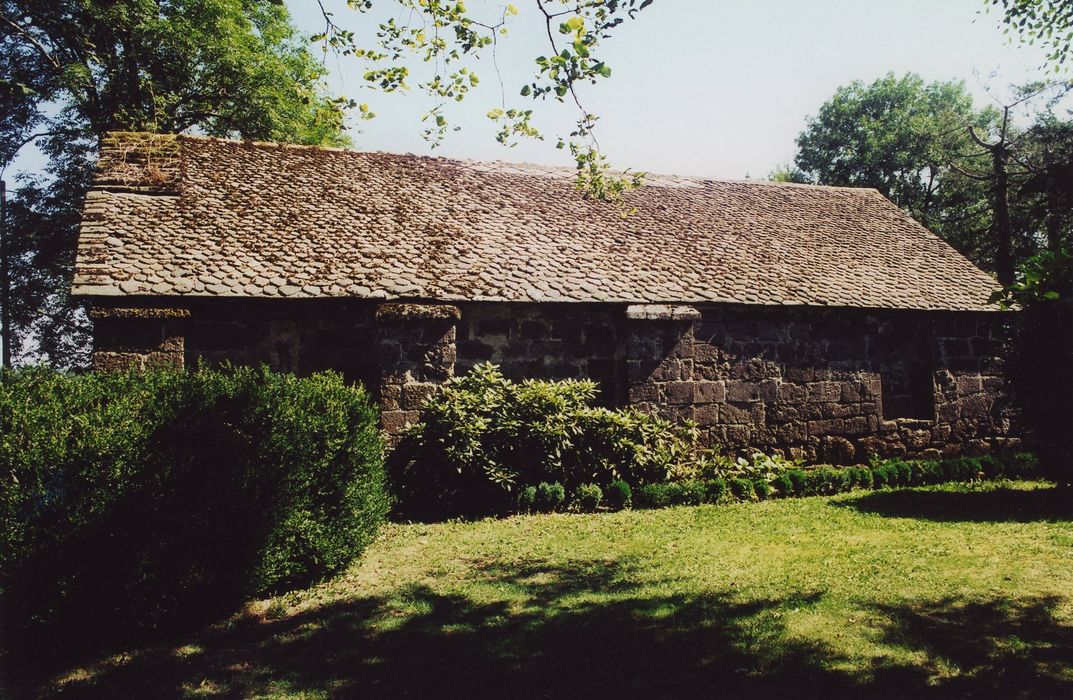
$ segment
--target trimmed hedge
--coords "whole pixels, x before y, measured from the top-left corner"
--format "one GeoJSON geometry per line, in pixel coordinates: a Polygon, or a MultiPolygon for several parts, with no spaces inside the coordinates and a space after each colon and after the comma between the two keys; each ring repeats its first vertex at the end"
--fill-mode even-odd
{"type": "Polygon", "coordinates": [[[607,504],[612,510],[621,510],[631,507],[633,499],[631,486],[626,482],[621,480],[615,480],[607,488],[605,492],[605,496],[607,504]]]}
{"type": "Polygon", "coordinates": [[[342,569],[370,544],[389,507],[376,411],[363,389],[346,386],[339,375],[329,373],[301,379],[257,368],[71,375],[38,368],[0,374],[0,547],[0,586],[10,638],[18,638],[17,652],[63,651],[64,644],[79,639],[94,648],[129,639],[227,610],[245,598],[298,587],[342,569]]]}
{"type": "Polygon", "coordinates": [[[871,466],[837,467],[823,465],[807,469],[790,469],[769,480],[740,477],[653,483],[644,485],[634,492],[634,505],[639,508],[652,509],[683,505],[709,504],[735,500],[748,501],[815,495],[832,495],[856,489],[916,486],[983,479],[1024,478],[1036,476],[1039,464],[1033,454],[1023,453],[1004,458],[989,456],[976,458],[966,457],[935,461],[888,460],[871,466]]]}

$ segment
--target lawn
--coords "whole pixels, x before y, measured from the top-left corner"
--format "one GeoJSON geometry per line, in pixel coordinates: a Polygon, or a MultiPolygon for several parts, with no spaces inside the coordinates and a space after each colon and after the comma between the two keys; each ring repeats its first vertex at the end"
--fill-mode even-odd
{"type": "Polygon", "coordinates": [[[314,588],[251,605],[236,617],[168,644],[111,657],[54,678],[50,690],[64,697],[528,697],[839,696],[851,694],[884,697],[1073,697],[1073,496],[1044,484],[1004,484],[847,493],[842,496],[593,515],[545,515],[465,523],[393,525],[347,574],[314,588]]]}

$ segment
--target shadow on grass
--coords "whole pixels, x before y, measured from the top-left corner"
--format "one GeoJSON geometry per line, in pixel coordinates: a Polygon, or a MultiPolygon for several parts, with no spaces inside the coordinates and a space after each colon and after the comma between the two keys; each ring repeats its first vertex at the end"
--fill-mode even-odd
{"type": "Polygon", "coordinates": [[[926,652],[929,664],[920,670],[922,675],[941,672],[940,665],[959,669],[958,675],[944,679],[939,687],[946,693],[955,697],[1073,698],[1073,627],[1055,622],[1055,609],[1063,602],[1055,597],[1022,601],[965,602],[948,600],[910,606],[879,606],[875,609],[887,618],[885,642],[926,652]]]}
{"type": "Polygon", "coordinates": [[[656,594],[631,582],[630,568],[615,562],[589,561],[566,568],[534,564],[510,567],[488,565],[479,572],[480,591],[493,590],[492,601],[415,586],[394,592],[389,598],[358,598],[312,608],[275,621],[247,617],[207,631],[181,654],[172,649],[145,651],[119,666],[103,665],[59,687],[61,697],[140,697],[301,695],[307,697],[838,697],[866,693],[872,697],[983,695],[1073,696],[1073,682],[1068,675],[1073,654],[1073,630],[1054,621],[1049,600],[1018,607],[999,601],[969,607],[948,600],[931,607],[875,608],[888,622],[887,643],[940,655],[961,670],[953,679],[938,678],[931,668],[843,658],[824,643],[797,641],[786,633],[789,613],[816,605],[823,595],[808,592],[783,599],[741,602],[728,593],[693,597],[656,594]]]}
{"type": "Polygon", "coordinates": [[[832,505],[852,508],[861,512],[893,517],[915,518],[943,522],[1015,522],[1066,521],[1073,520],[1073,490],[1065,486],[1028,490],[1001,488],[973,491],[905,490],[879,491],[847,500],[833,501],[832,505]]]}

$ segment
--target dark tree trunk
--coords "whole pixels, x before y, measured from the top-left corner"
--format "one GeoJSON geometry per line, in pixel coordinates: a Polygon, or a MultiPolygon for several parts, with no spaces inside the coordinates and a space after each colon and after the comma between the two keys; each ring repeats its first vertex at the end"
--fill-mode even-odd
{"type": "Polygon", "coordinates": [[[1000,141],[991,150],[993,165],[993,176],[991,184],[991,196],[993,213],[992,232],[997,245],[995,263],[997,276],[1001,284],[1008,285],[1015,281],[1015,271],[1012,248],[1013,234],[1009,203],[1008,151],[1004,143],[1000,141]]]}

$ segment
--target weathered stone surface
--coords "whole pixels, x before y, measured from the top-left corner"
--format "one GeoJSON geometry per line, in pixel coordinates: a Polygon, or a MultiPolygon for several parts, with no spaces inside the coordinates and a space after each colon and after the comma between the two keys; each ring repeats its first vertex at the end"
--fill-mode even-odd
{"type": "Polygon", "coordinates": [[[338,300],[285,300],[263,301],[185,298],[183,315],[101,310],[97,315],[95,367],[101,370],[228,361],[243,364],[267,363],[276,370],[301,374],[336,368],[350,381],[362,381],[381,402],[384,428],[392,434],[417,418],[418,410],[443,382],[483,361],[495,361],[510,378],[591,378],[600,386],[599,402],[608,406],[627,405],[671,419],[697,421],[703,441],[740,454],[758,449],[833,461],[866,460],[872,455],[919,456],[974,454],[1016,445],[1005,410],[1002,379],[983,356],[946,364],[948,348],[978,350],[951,342],[963,326],[981,339],[981,321],[964,322],[963,314],[708,306],[697,321],[627,318],[623,304],[501,304],[466,302],[450,305],[392,304],[338,300]]]}
{"type": "Polygon", "coordinates": [[[956,343],[958,332],[972,332],[976,338],[993,336],[979,330],[996,322],[986,317],[965,324],[964,315],[733,307],[710,307],[692,327],[631,320],[625,353],[631,384],[629,397],[638,397],[650,409],[667,416],[679,413],[687,383],[692,379],[694,412],[706,441],[741,453],[766,446],[835,461],[864,460],[873,455],[914,456],[939,453],[955,442],[1005,434],[1009,428],[1003,413],[1002,381],[973,356],[968,364],[957,358],[952,366],[944,365],[946,354],[994,352],[993,347],[956,343]],[[925,412],[932,417],[920,420],[912,414],[925,412]],[[652,403],[658,389],[661,402],[652,403]]]}
{"type": "Polygon", "coordinates": [[[390,435],[394,435],[400,432],[407,426],[420,420],[420,412],[415,410],[411,411],[401,411],[383,411],[381,414],[381,428],[390,435]]]}

